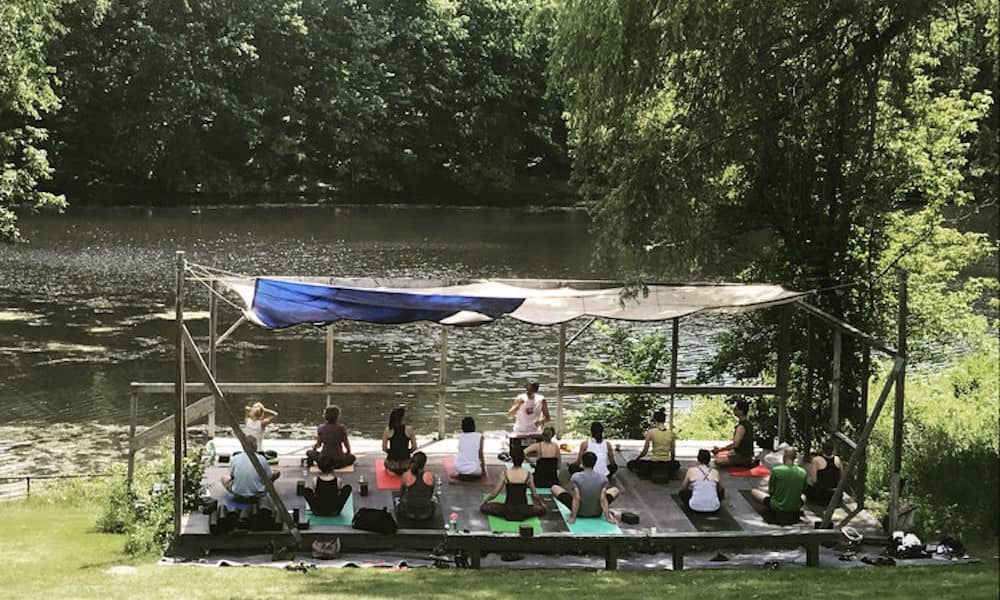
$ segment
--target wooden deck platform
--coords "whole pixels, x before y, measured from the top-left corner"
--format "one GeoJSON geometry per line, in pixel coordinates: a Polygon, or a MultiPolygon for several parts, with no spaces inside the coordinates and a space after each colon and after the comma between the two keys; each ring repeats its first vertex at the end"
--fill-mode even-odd
{"type": "MultiPolygon", "coordinates": [[[[813,563],[820,543],[838,540],[840,532],[813,528],[821,517],[807,508],[806,517],[798,526],[777,526],[766,523],[742,492],[762,484],[761,479],[733,477],[722,471],[722,482],[727,492],[722,508],[731,516],[726,530],[691,521],[673,497],[679,490],[679,480],[664,485],[638,479],[623,466],[638,453],[641,443],[633,441],[612,442],[617,445],[616,459],[621,468],[615,480],[622,493],[611,507],[617,514],[624,510],[640,514],[639,525],[620,524],[621,535],[576,535],[569,532],[551,497],[543,498],[550,511],[541,519],[543,533],[530,538],[490,532],[487,518],[479,512],[480,499],[491,488],[484,484],[443,482],[441,508],[443,515],[457,512],[459,534],[447,534],[440,525],[425,529],[401,529],[396,535],[386,536],[353,530],[349,527],[315,526],[302,531],[305,548],[314,540],[340,537],[344,553],[354,550],[464,550],[476,567],[483,552],[514,551],[540,553],[587,553],[605,556],[608,569],[614,569],[619,555],[628,552],[672,551],[675,569],[683,566],[683,554],[693,549],[806,547],[808,562],[813,563]]],[[[287,532],[257,532],[212,535],[207,516],[195,514],[184,517],[181,535],[172,548],[176,555],[201,556],[211,552],[261,550],[275,546],[289,546],[293,541],[287,532]]],[[[374,462],[383,456],[378,441],[352,440],[352,448],[358,459],[353,472],[337,474],[343,483],[352,484],[354,507],[392,508],[392,491],[377,489],[374,462]],[[369,496],[358,494],[358,480],[362,475],[369,483],[369,496]]],[[[275,484],[289,511],[298,508],[305,514],[305,500],[295,494],[296,484],[304,478],[300,461],[310,444],[309,440],[266,440],[265,447],[279,452],[279,464],[273,468],[283,473],[275,484]]],[[[423,446],[429,469],[443,478],[442,460],[455,453],[455,440],[444,440],[423,446]]],[[[494,483],[503,468],[495,456],[507,446],[502,436],[489,436],[485,449],[487,465],[494,483]]],[[[205,482],[212,496],[223,501],[227,495],[219,480],[226,470],[225,464],[208,468],[205,482]]],[[[711,441],[678,442],[677,456],[684,466],[693,465],[697,449],[714,445],[711,441]]],[[[882,535],[875,520],[863,510],[850,523],[868,537],[882,535]]],[[[220,457],[239,447],[234,438],[213,440],[220,457]]],[[[564,455],[562,481],[568,481],[565,464],[576,455],[564,455]]]]}

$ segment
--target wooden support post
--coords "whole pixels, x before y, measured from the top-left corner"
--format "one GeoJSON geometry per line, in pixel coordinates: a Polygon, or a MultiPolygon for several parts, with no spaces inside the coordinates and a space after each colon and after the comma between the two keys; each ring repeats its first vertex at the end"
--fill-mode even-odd
{"type": "Polygon", "coordinates": [[[831,403],[830,432],[836,432],[841,430],[840,421],[840,400],[841,378],[842,348],[842,335],[840,330],[834,330],[833,335],[833,357],[831,383],[830,393],[831,403]]]}
{"type": "Polygon", "coordinates": [[[809,567],[819,567],[819,543],[811,541],[805,545],[806,555],[806,565],[809,567]]]}
{"type": "Polygon", "coordinates": [[[135,435],[137,423],[137,406],[138,398],[136,393],[133,390],[129,395],[129,442],[127,471],[126,488],[130,492],[134,477],[135,463],[135,458],[137,450],[135,443],[135,435]]]}
{"type": "MultiPolygon", "coordinates": [[[[218,406],[222,407],[223,415],[227,421],[234,435],[238,439],[243,450],[247,455],[259,478],[271,499],[278,516],[288,529],[297,544],[301,543],[302,537],[297,525],[294,521],[277,491],[273,482],[263,467],[260,457],[255,448],[251,447],[247,437],[244,433],[239,419],[212,376],[207,366],[187,328],[182,326],[181,330],[184,342],[190,350],[198,372],[206,385],[210,388],[218,406]]],[[[179,535],[179,517],[175,524],[175,535],[179,535]]]]}
{"type": "Polygon", "coordinates": [[[174,508],[173,521],[175,538],[180,535],[183,504],[183,469],[184,447],[183,435],[186,428],[184,418],[185,396],[185,388],[184,319],[183,306],[184,294],[185,256],[183,250],[175,253],[175,299],[176,343],[175,347],[176,361],[175,386],[174,451],[174,508]]]}
{"type": "Polygon", "coordinates": [[[559,324],[558,360],[557,365],[556,409],[556,429],[558,437],[562,437],[565,431],[564,410],[564,390],[565,378],[566,340],[567,326],[565,322],[559,324]]]}
{"type": "Polygon", "coordinates": [[[880,393],[879,399],[867,421],[860,437],[857,443],[857,447],[843,471],[840,480],[831,500],[827,506],[823,516],[822,527],[830,527],[832,523],[832,517],[835,510],[840,504],[845,486],[857,465],[869,442],[871,433],[888,396],[900,372],[905,366],[905,359],[897,355],[892,369],[887,378],[880,393]]]}
{"type": "Polygon", "coordinates": [[[802,401],[802,411],[801,418],[805,441],[803,456],[811,456],[811,445],[813,436],[812,427],[812,414],[814,403],[815,362],[813,346],[813,318],[811,314],[806,313],[807,326],[806,349],[807,362],[805,396],[802,401]]]}
{"type": "Polygon", "coordinates": [[[674,317],[672,321],[671,354],[670,381],[670,385],[672,389],[670,395],[669,430],[673,432],[674,426],[675,395],[674,391],[677,386],[678,365],[679,345],[679,317],[674,317]]]}
{"type": "MultiPolygon", "coordinates": [[[[218,315],[218,286],[217,282],[213,279],[210,284],[209,303],[209,334],[208,357],[208,366],[210,371],[215,379],[219,380],[217,361],[218,315]]],[[[215,412],[213,409],[208,416],[208,432],[209,438],[215,438],[216,428],[215,412]]]]}
{"type": "Polygon", "coordinates": [[[777,435],[779,443],[786,441],[787,419],[787,408],[789,373],[789,344],[791,309],[788,305],[782,305],[780,309],[779,334],[777,356],[777,363],[776,382],[778,405],[778,430],[777,435]]]}
{"type": "Polygon", "coordinates": [[[448,334],[448,330],[447,326],[442,325],[440,332],[440,352],[439,367],[438,390],[438,439],[444,439],[446,428],[446,410],[447,388],[448,375],[447,370],[448,334]]]}
{"type": "Polygon", "coordinates": [[[618,571],[618,548],[616,544],[612,543],[607,545],[605,556],[605,568],[609,571],[618,571]]]}
{"type": "MultiPolygon", "coordinates": [[[[890,474],[890,496],[889,515],[890,531],[896,531],[898,523],[901,488],[901,475],[904,423],[905,375],[905,369],[901,369],[897,374],[895,392],[893,420],[893,444],[892,467],[890,474]]],[[[907,349],[907,285],[908,273],[902,269],[899,273],[897,340],[898,351],[905,356],[907,349]]]]}
{"type": "Polygon", "coordinates": [[[469,550],[470,567],[473,569],[481,569],[481,563],[482,553],[480,547],[474,547],[469,550]]]}
{"type": "MultiPolygon", "coordinates": [[[[333,384],[333,379],[334,344],[334,334],[332,325],[326,325],[326,332],[325,362],[324,381],[327,384],[333,384]]],[[[332,402],[332,395],[326,394],[326,407],[330,406],[332,402]]]]}
{"type": "Polygon", "coordinates": [[[683,550],[679,544],[675,544],[672,548],[672,555],[673,571],[682,571],[684,567],[684,561],[683,550]]]}
{"type": "MultiPolygon", "coordinates": [[[[856,419],[856,423],[863,423],[868,417],[868,399],[871,374],[871,347],[865,344],[862,352],[862,370],[861,393],[859,409],[860,418],[856,419]]],[[[867,450],[861,453],[854,487],[856,504],[860,507],[864,507],[866,501],[868,464],[867,459],[867,450]]]]}

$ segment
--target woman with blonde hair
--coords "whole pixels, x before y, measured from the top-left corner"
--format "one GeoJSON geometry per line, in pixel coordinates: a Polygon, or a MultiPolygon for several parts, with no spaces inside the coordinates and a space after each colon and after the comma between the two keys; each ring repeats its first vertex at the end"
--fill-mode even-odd
{"type": "Polygon", "coordinates": [[[244,434],[254,438],[257,443],[257,449],[263,451],[264,429],[279,415],[276,411],[266,408],[262,403],[258,402],[250,406],[245,407],[245,424],[243,428],[244,434]]]}

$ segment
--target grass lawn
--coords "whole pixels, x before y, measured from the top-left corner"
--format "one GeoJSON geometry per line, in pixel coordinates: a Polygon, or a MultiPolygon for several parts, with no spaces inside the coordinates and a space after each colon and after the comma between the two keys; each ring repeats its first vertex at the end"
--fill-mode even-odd
{"type": "Polygon", "coordinates": [[[673,594],[699,598],[855,598],[862,595],[880,600],[892,598],[998,598],[998,566],[996,542],[974,547],[983,564],[917,568],[808,569],[660,572],[505,571],[497,570],[470,571],[419,569],[404,571],[345,569],[318,569],[304,574],[264,568],[159,567],[154,558],[134,559],[121,555],[123,536],[97,533],[92,525],[98,509],[90,504],[58,510],[49,503],[17,502],[0,504],[0,598],[221,598],[345,598],[368,599],[422,598],[505,598],[555,594],[576,600],[585,598],[668,597],[673,594]],[[122,565],[133,566],[136,570],[123,574],[107,573],[109,568],[122,565]]]}

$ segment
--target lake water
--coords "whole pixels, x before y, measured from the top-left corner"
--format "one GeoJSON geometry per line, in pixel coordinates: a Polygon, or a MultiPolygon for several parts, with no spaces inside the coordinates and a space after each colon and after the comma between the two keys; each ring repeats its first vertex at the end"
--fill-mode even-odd
{"type": "MultiPolygon", "coordinates": [[[[174,376],[173,315],[174,251],[185,250],[190,261],[247,274],[264,274],[446,278],[614,278],[616,273],[592,269],[588,216],[580,210],[548,210],[380,206],[370,207],[280,207],[176,209],[154,208],[71,209],[65,216],[25,216],[20,225],[29,244],[0,247],[0,399],[5,414],[0,429],[0,475],[51,473],[70,460],[69,472],[88,472],[122,459],[126,444],[130,381],[171,382],[174,376]]],[[[473,414],[483,429],[506,429],[505,411],[526,380],[537,377],[544,392],[554,396],[558,327],[531,326],[505,320],[482,327],[449,330],[448,429],[457,429],[461,416],[473,414]]],[[[438,325],[382,326],[342,323],[335,325],[335,381],[436,382],[438,325]]],[[[324,332],[311,326],[273,332],[245,325],[219,349],[219,377],[225,381],[323,381],[324,332]]],[[[418,433],[433,433],[437,422],[437,396],[432,392],[411,397],[385,396],[336,397],[353,435],[379,436],[390,407],[403,402],[418,433]]],[[[701,317],[682,321],[680,379],[692,377],[711,358],[713,337],[721,327],[721,317],[701,317]]],[[[308,437],[320,419],[324,398],[272,396],[264,400],[281,414],[271,435],[308,437]]],[[[573,344],[567,356],[567,381],[585,382],[595,334],[588,331],[573,344]]],[[[186,314],[195,335],[207,335],[207,291],[192,284],[187,289],[186,314]]],[[[138,421],[145,426],[172,413],[172,396],[142,397],[138,421]]],[[[234,309],[221,304],[220,331],[239,316],[234,309]]],[[[669,323],[641,327],[669,334],[669,323]]],[[[256,400],[245,396],[235,398],[241,404],[256,400]]],[[[570,334],[585,323],[570,323],[570,334]]]]}

